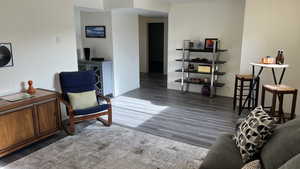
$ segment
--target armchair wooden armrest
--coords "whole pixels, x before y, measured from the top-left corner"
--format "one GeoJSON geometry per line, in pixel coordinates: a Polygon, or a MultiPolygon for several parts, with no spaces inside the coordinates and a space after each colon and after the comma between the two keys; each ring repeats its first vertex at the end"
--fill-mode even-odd
{"type": "Polygon", "coordinates": [[[72,113],[74,111],[72,106],[69,102],[65,100],[61,94],[60,95],[60,99],[59,99],[61,103],[62,103],[66,106],[68,113],[72,113]]]}
{"type": "Polygon", "coordinates": [[[98,97],[106,101],[108,103],[106,104],[111,104],[111,99],[107,97],[103,96],[99,94],[97,94],[97,98],[98,97]]]}
{"type": "Polygon", "coordinates": [[[69,117],[69,121],[67,129],[64,128],[67,133],[71,135],[73,135],[73,134],[75,131],[75,121],[74,117],[75,119],[75,114],[74,110],[72,106],[69,102],[64,99],[62,94],[60,94],[59,97],[59,101],[65,105],[67,110],[67,114],[69,117]]]}

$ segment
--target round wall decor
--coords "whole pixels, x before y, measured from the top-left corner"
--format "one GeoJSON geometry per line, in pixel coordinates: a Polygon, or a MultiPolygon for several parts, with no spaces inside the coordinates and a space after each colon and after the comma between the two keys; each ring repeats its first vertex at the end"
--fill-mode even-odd
{"type": "Polygon", "coordinates": [[[13,62],[12,59],[13,61],[11,49],[11,44],[9,43],[3,44],[5,43],[1,44],[0,42],[0,67],[12,66],[13,62]]]}

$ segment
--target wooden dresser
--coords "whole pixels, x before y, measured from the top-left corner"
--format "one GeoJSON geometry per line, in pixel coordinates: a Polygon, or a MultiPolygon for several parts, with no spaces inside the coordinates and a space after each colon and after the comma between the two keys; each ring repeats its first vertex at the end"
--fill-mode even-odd
{"type": "Polygon", "coordinates": [[[37,89],[37,91],[32,98],[14,102],[9,102],[4,100],[0,100],[0,157],[2,157],[21,148],[47,137],[57,133],[61,128],[61,116],[59,100],[59,95],[55,92],[41,89],[37,89]]]}

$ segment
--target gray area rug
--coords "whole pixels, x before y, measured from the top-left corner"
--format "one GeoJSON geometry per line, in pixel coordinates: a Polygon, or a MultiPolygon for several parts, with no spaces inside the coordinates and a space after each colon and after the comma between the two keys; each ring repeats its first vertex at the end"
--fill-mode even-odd
{"type": "Polygon", "coordinates": [[[80,133],[74,136],[69,136],[42,149],[12,163],[4,167],[4,169],[88,169],[198,169],[203,159],[206,155],[207,149],[202,148],[174,141],[125,128],[117,126],[108,127],[104,127],[99,123],[94,123],[86,128],[80,133]]]}

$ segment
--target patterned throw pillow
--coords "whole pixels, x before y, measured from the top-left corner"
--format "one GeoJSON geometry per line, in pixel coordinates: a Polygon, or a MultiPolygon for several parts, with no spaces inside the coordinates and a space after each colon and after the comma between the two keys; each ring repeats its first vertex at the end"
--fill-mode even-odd
{"type": "Polygon", "coordinates": [[[233,139],[236,143],[240,151],[240,153],[244,163],[246,163],[252,160],[255,160],[257,156],[261,149],[267,141],[272,134],[273,128],[275,127],[273,119],[265,112],[261,106],[259,107],[258,107],[250,113],[247,117],[238,127],[236,134],[233,138],[233,139]]]}
{"type": "Polygon", "coordinates": [[[242,169],[261,169],[261,165],[259,160],[255,160],[255,161],[250,162],[244,165],[242,169]]]}

